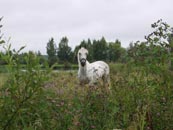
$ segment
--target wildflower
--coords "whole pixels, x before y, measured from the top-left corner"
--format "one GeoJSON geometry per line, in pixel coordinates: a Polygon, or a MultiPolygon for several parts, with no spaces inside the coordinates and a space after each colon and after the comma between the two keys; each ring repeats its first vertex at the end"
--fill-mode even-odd
{"type": "Polygon", "coordinates": [[[92,129],[96,128],[96,126],[92,125],[91,126],[92,129]]]}

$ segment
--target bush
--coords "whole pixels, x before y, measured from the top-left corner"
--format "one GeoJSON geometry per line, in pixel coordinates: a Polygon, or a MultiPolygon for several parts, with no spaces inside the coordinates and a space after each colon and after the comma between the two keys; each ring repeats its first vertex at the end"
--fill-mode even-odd
{"type": "Polygon", "coordinates": [[[26,63],[27,63],[24,71],[21,70],[21,65],[19,62],[18,58],[18,54],[23,48],[23,47],[18,51],[11,51],[10,48],[11,45],[5,45],[7,55],[4,55],[3,58],[8,64],[7,66],[8,78],[6,82],[4,84],[0,89],[0,96],[1,94],[0,103],[0,129],[8,130],[13,129],[35,129],[50,128],[50,125],[52,121],[52,118],[50,106],[50,101],[47,100],[48,93],[45,91],[43,86],[49,75],[49,69],[42,71],[39,64],[39,59],[33,54],[28,53],[25,58],[26,63]]]}

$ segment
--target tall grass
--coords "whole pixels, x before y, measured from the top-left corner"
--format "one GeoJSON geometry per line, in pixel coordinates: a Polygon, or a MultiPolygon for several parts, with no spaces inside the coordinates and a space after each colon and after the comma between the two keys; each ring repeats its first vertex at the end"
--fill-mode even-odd
{"type": "MultiPolygon", "coordinates": [[[[173,123],[173,95],[173,73],[163,66],[156,66],[152,67],[142,66],[136,66],[133,64],[110,64],[111,75],[111,88],[108,94],[100,84],[95,87],[89,87],[88,85],[80,86],[77,77],[77,72],[74,71],[70,72],[52,72],[50,68],[46,67],[44,71],[42,69],[39,64],[39,58],[35,55],[28,54],[25,58],[26,62],[26,71],[21,71],[21,66],[18,61],[17,55],[18,51],[14,55],[8,52],[12,50],[6,49],[8,56],[4,57],[8,64],[7,68],[8,76],[4,76],[4,74],[0,73],[0,80],[3,81],[0,88],[0,129],[5,130],[23,129],[28,130],[89,130],[93,129],[98,130],[127,129],[125,130],[168,130],[173,129],[172,121],[173,123]]],[[[44,66],[48,66],[46,62],[44,66]]]]}
{"type": "Polygon", "coordinates": [[[1,88],[6,81],[8,76],[6,73],[5,73],[0,73],[0,86],[1,88]]]}

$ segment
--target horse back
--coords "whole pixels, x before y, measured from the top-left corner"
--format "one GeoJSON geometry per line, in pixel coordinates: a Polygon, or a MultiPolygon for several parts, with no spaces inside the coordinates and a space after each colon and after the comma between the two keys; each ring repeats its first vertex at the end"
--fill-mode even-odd
{"type": "Polygon", "coordinates": [[[109,68],[108,64],[103,61],[97,61],[95,62],[94,62],[90,64],[91,66],[96,68],[98,69],[101,68],[99,69],[104,69],[108,75],[109,73],[109,68]]]}

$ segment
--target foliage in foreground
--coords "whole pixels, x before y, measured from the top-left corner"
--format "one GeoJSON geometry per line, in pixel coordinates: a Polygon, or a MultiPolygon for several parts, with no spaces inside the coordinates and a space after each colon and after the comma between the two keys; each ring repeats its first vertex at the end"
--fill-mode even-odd
{"type": "Polygon", "coordinates": [[[34,60],[29,56],[25,58],[28,61],[26,71],[21,71],[16,61],[12,60],[13,65],[8,68],[9,72],[8,79],[1,87],[0,92],[0,129],[8,130],[15,129],[33,130],[35,129],[50,130],[54,129],[71,130],[88,130],[92,129],[101,130],[107,130],[117,128],[131,130],[163,130],[172,129],[173,115],[172,106],[173,108],[173,99],[172,95],[173,91],[172,84],[173,86],[173,75],[171,71],[169,71],[167,67],[159,66],[154,69],[148,68],[145,66],[141,67],[130,64],[125,65],[119,64],[110,64],[111,70],[111,89],[110,93],[106,93],[102,87],[100,86],[96,89],[85,86],[79,86],[76,77],[76,72],[63,72],[55,73],[53,72],[49,73],[49,69],[46,71],[41,71],[39,67],[38,60],[35,56],[34,60]]]}
{"type": "Polygon", "coordinates": [[[45,70],[43,71],[40,65],[40,61],[39,57],[29,52],[24,58],[26,65],[25,69],[21,71],[21,65],[19,59],[19,53],[24,47],[17,51],[11,49],[11,45],[6,43],[2,40],[0,42],[5,50],[6,55],[0,55],[7,64],[8,62],[7,68],[8,74],[1,73],[0,76],[2,83],[0,83],[0,129],[5,130],[21,129],[28,130],[52,130],[56,129],[67,130],[89,130],[93,129],[98,130],[110,130],[118,128],[120,129],[135,130],[169,130],[173,129],[173,108],[173,72],[168,69],[168,65],[167,63],[171,57],[170,54],[164,54],[159,45],[153,45],[156,43],[151,39],[153,43],[152,49],[157,51],[150,53],[154,56],[150,57],[147,52],[142,50],[148,49],[147,41],[144,45],[136,45],[135,51],[132,51],[133,61],[132,63],[124,64],[110,64],[111,72],[111,88],[110,93],[105,93],[103,86],[99,85],[95,88],[91,88],[88,86],[79,86],[78,83],[76,72],[51,72],[51,70],[45,62],[45,70]],[[152,60],[159,50],[161,56],[152,60]]]}

